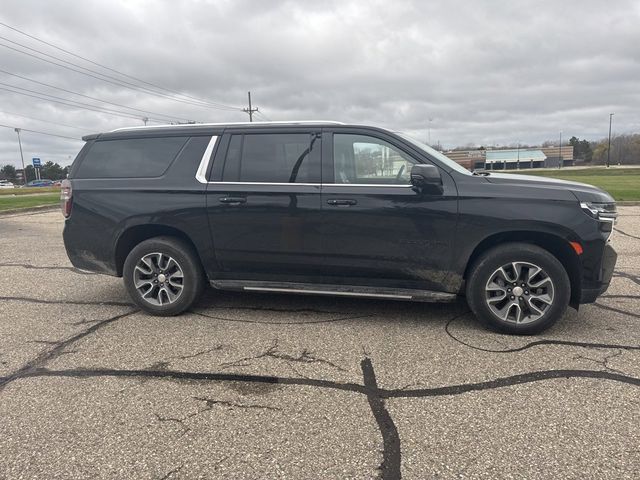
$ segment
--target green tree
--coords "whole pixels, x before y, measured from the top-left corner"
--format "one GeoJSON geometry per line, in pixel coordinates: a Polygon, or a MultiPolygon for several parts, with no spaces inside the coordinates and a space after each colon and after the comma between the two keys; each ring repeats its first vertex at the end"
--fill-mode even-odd
{"type": "Polygon", "coordinates": [[[574,158],[582,160],[586,162],[591,162],[593,155],[593,151],[590,142],[586,140],[580,140],[576,137],[572,136],[568,143],[574,148],[574,158]]]}
{"type": "Polygon", "coordinates": [[[36,179],[35,170],[33,166],[28,164],[25,168],[26,182],[28,182],[36,179]]]}
{"type": "Polygon", "coordinates": [[[16,183],[16,168],[12,165],[8,164],[6,165],[0,169],[0,173],[2,173],[2,176],[8,180],[14,183],[16,183]]]}
{"type": "Polygon", "coordinates": [[[64,172],[62,167],[58,163],[54,163],[48,160],[41,168],[41,178],[45,179],[58,180],[65,178],[64,172]]]}

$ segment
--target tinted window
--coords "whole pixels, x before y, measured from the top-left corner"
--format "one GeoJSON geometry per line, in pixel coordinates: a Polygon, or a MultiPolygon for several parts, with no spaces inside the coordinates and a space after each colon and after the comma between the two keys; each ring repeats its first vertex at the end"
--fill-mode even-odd
{"type": "Polygon", "coordinates": [[[233,135],[230,140],[221,181],[232,182],[301,183],[320,183],[320,141],[313,135],[309,133],[300,134],[257,134],[233,135]]]}
{"type": "Polygon", "coordinates": [[[364,135],[334,134],[334,183],[375,184],[410,184],[410,168],[417,162],[406,154],[383,140],[364,135]]]}
{"type": "Polygon", "coordinates": [[[159,138],[129,139],[98,141],[94,143],[81,163],[75,176],[79,178],[111,178],[134,177],[157,177],[163,174],[180,151],[189,137],[163,137],[159,138]]]}

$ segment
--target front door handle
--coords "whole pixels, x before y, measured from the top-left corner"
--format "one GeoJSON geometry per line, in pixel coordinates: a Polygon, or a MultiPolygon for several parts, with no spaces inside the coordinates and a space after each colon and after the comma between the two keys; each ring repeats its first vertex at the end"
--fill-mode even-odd
{"type": "Polygon", "coordinates": [[[327,204],[334,206],[349,206],[356,205],[357,201],[353,199],[331,199],[327,201],[327,204]]]}
{"type": "Polygon", "coordinates": [[[244,197],[220,197],[219,200],[220,203],[232,205],[238,205],[246,203],[246,198],[244,197]]]}

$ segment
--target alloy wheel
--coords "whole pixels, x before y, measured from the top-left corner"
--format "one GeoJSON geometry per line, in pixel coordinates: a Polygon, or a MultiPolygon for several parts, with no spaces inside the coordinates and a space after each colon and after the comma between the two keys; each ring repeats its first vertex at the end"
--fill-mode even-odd
{"type": "Polygon", "coordinates": [[[137,263],[134,269],[133,275],[134,285],[139,294],[142,299],[151,304],[157,306],[163,306],[176,302],[182,293],[184,288],[184,274],[182,269],[178,262],[170,256],[159,252],[154,252],[143,256],[137,263]]]}
{"type": "Polygon", "coordinates": [[[485,288],[485,298],[487,305],[494,315],[503,321],[520,325],[528,324],[536,321],[543,317],[552,306],[555,294],[553,282],[548,274],[540,266],[527,262],[511,262],[500,267],[490,276],[485,288]]]}

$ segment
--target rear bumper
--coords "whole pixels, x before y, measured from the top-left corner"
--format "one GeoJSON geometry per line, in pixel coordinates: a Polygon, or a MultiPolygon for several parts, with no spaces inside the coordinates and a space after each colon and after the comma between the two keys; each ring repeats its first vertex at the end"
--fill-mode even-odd
{"type": "Polygon", "coordinates": [[[89,235],[74,231],[74,227],[66,223],[63,232],[63,237],[66,253],[73,266],[81,270],[110,275],[114,276],[118,276],[114,263],[103,258],[99,258],[95,252],[101,250],[92,248],[91,243],[86,240],[89,235]]]}
{"type": "Polygon", "coordinates": [[[599,275],[598,286],[591,288],[582,288],[580,303],[592,303],[603,293],[608,289],[614,270],[617,259],[617,254],[610,244],[606,244],[604,248],[599,275]]]}

